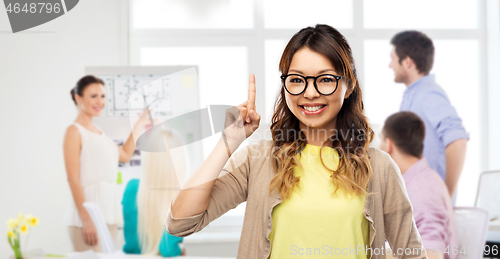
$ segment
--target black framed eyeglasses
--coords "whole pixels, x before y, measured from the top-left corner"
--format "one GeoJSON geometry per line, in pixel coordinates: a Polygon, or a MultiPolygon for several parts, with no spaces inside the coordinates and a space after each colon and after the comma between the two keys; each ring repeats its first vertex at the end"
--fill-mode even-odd
{"type": "Polygon", "coordinates": [[[314,87],[320,94],[325,95],[330,95],[334,93],[337,89],[339,80],[344,77],[330,74],[324,74],[316,76],[303,76],[299,74],[290,74],[286,75],[281,75],[280,77],[287,92],[293,95],[299,95],[303,93],[306,89],[308,85],[308,79],[314,79],[314,87]]]}

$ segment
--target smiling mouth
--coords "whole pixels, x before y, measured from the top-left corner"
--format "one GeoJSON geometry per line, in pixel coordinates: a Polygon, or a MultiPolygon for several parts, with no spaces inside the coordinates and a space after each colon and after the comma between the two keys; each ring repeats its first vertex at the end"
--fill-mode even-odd
{"type": "Polygon", "coordinates": [[[310,112],[314,112],[319,110],[325,107],[326,105],[310,106],[298,105],[305,110],[310,112]]]}

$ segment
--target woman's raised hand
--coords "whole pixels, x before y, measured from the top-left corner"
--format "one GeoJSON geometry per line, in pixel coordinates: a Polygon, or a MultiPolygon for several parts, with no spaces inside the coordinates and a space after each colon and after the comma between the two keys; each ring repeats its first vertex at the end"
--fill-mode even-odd
{"type": "MultiPolygon", "coordinates": [[[[150,107],[148,112],[148,108],[144,108],[142,112],[134,126],[134,127],[138,128],[142,128],[141,129],[145,127],[148,128],[152,127],[151,122],[151,120],[149,116],[150,113],[153,113],[153,109],[150,109],[150,107]]],[[[152,120],[155,121],[156,121],[156,119],[152,120]]]]}
{"type": "Polygon", "coordinates": [[[256,112],[255,105],[256,88],[255,83],[255,76],[252,74],[250,74],[249,82],[248,95],[248,100],[238,106],[234,106],[226,111],[225,128],[224,132],[227,144],[239,146],[242,142],[252,134],[259,126],[261,116],[256,112]]]}

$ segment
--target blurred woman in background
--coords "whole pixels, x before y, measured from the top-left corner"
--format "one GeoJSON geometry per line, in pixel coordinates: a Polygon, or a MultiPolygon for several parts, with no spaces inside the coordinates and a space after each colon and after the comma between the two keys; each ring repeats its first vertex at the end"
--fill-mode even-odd
{"type": "Polygon", "coordinates": [[[176,192],[180,189],[180,185],[185,179],[187,174],[186,165],[186,155],[182,152],[169,152],[167,142],[172,146],[182,146],[180,137],[175,133],[161,130],[159,134],[159,138],[164,140],[167,152],[142,152],[142,175],[141,180],[137,179],[133,179],[129,181],[125,189],[122,203],[123,207],[124,229],[125,244],[123,248],[124,253],[137,254],[156,255],[160,254],[164,257],[178,256],[186,253],[181,244],[183,238],[170,235],[166,232],[163,224],[168,211],[168,206],[175,196],[176,192]]]}
{"type": "MultiPolygon", "coordinates": [[[[119,146],[98,127],[92,123],[93,117],[100,115],[105,105],[105,95],[104,82],[95,76],[87,75],[79,80],[76,85],[71,91],[71,97],[77,108],[78,114],[74,122],[67,128],[63,144],[66,173],[73,200],[66,214],[65,223],[69,228],[70,237],[75,251],[85,251],[90,249],[100,253],[102,249],[98,238],[96,228],[87,210],[83,207],[83,203],[87,201],[95,202],[99,207],[107,224],[115,243],[117,234],[117,224],[120,216],[118,202],[116,195],[116,178],[118,170],[118,162],[128,162],[132,156],[136,148],[132,132],[122,147],[119,146]]],[[[135,125],[133,131],[139,132],[148,122],[147,113],[144,111],[135,125]]]]}

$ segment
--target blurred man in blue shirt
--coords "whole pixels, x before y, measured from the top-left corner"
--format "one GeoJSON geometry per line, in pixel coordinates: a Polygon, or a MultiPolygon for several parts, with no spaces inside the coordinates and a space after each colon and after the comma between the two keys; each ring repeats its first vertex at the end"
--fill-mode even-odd
{"type": "MultiPolygon", "coordinates": [[[[426,131],[423,152],[428,161],[429,166],[437,172],[445,182],[451,197],[453,197],[464,163],[466,151],[466,146],[469,136],[462,124],[462,122],[455,109],[451,104],[444,90],[436,83],[434,75],[429,73],[433,65],[434,57],[434,48],[432,40],[422,33],[417,31],[404,31],[395,35],[391,40],[392,48],[390,56],[391,60],[389,67],[394,70],[396,83],[404,83],[407,88],[403,95],[400,111],[412,111],[421,117],[425,124],[426,131]]],[[[458,74],[456,76],[466,76],[458,74]]]]}

